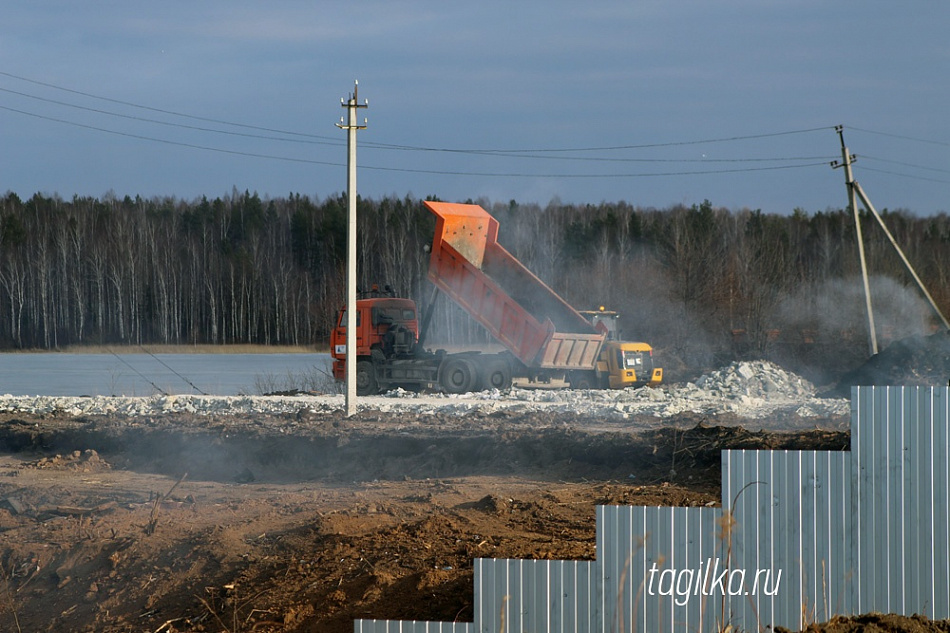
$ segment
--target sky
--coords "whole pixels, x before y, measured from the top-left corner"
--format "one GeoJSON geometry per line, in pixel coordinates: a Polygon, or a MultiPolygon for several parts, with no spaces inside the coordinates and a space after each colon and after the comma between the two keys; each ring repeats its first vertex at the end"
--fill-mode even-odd
{"type": "Polygon", "coordinates": [[[151,2],[7,0],[0,25],[0,193],[88,196],[211,198],[248,190],[268,199],[296,193],[322,199],[346,191],[347,132],[336,127],[358,80],[359,122],[367,127],[357,133],[357,190],[364,198],[436,196],[447,201],[596,204],[622,201],[647,209],[712,202],[714,206],[787,214],[798,208],[810,213],[847,206],[844,173],[829,164],[843,157],[837,125],[856,160],[853,174],[877,209],[903,209],[920,216],[950,211],[950,2],[899,2],[876,0],[712,0],[415,2],[411,1],[311,2],[220,0],[151,2]]]}

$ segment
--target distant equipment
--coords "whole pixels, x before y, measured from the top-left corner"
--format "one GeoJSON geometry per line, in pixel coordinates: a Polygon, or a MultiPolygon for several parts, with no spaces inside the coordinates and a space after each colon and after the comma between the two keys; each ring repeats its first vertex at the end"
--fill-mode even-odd
{"type": "MultiPolygon", "coordinates": [[[[664,371],[653,364],[652,348],[648,344],[620,341],[618,314],[604,310],[582,313],[575,310],[497,242],[499,222],[478,205],[425,201],[426,207],[437,217],[427,277],[435,289],[420,323],[414,300],[379,294],[356,300],[356,379],[358,395],[369,395],[400,387],[412,390],[439,388],[449,393],[509,388],[515,376],[549,384],[554,379],[566,380],[573,388],[615,388],[660,384],[664,371]],[[501,353],[426,351],[425,339],[438,293],[445,293],[483,326],[507,351],[501,353]]],[[[331,336],[334,375],[338,381],[346,377],[346,337],[347,309],[344,305],[331,336]]]]}

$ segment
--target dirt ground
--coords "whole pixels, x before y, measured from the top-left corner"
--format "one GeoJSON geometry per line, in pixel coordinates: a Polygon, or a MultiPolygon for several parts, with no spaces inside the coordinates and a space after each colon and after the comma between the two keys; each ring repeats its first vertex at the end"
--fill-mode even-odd
{"type": "MultiPolygon", "coordinates": [[[[739,421],[682,416],[661,429],[629,419],[621,427],[592,420],[525,412],[456,417],[362,413],[350,419],[301,411],[298,415],[238,417],[163,416],[150,418],[0,416],[0,631],[188,632],[351,632],[354,618],[472,621],[473,558],[591,559],[594,554],[594,512],[597,504],[716,505],[719,497],[720,449],[731,448],[847,449],[849,438],[844,430],[816,430],[785,434],[744,429],[739,421]]],[[[811,631],[949,631],[947,624],[906,618],[864,616],[875,620],[839,619],[811,631]]],[[[844,429],[847,420],[819,420],[821,429],[844,429]]]]}

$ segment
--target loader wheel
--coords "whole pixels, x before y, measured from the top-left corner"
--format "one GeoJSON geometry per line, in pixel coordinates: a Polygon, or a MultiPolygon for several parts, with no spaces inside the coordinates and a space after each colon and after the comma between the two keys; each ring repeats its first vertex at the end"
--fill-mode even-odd
{"type": "Polygon", "coordinates": [[[475,365],[467,359],[463,358],[455,358],[447,361],[443,369],[441,380],[441,385],[446,392],[452,394],[457,394],[469,392],[474,389],[477,376],[475,365]]]}
{"type": "Polygon", "coordinates": [[[378,392],[378,384],[376,379],[375,368],[372,362],[367,360],[357,361],[356,372],[356,390],[358,396],[363,396],[376,395],[378,392]]]}
{"type": "Polygon", "coordinates": [[[512,374],[510,364],[503,360],[496,360],[485,364],[482,371],[481,390],[496,389],[502,391],[511,387],[512,383],[512,374]]]}
{"type": "Polygon", "coordinates": [[[571,372],[569,379],[569,384],[572,389],[590,389],[596,387],[596,376],[591,372],[571,372]]]}

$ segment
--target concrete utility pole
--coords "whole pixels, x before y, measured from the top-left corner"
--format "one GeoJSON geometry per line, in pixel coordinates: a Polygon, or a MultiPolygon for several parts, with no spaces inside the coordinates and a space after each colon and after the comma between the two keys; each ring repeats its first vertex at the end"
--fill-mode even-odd
{"type": "Polygon", "coordinates": [[[950,322],[943,314],[933,298],[893,236],[880,215],[876,210],[858,182],[854,182],[853,186],[865,209],[871,213],[877,221],[884,233],[902,261],[908,272],[914,280],[931,307],[938,319],[943,323],[944,327],[950,330],[950,322]]]}
{"type": "Polygon", "coordinates": [[[860,199],[864,208],[877,221],[881,228],[938,318],[949,331],[950,322],[940,309],[893,236],[883,220],[858,182],[853,179],[851,169],[854,156],[849,154],[843,139],[843,126],[835,126],[841,141],[843,163],[832,162],[832,168],[844,166],[849,196],[849,203],[854,216],[857,232],[859,251],[863,276],[871,340],[871,356],[878,352],[871,302],[870,293],[861,227],[856,205],[856,197],[860,199]]]}
{"type": "Polygon", "coordinates": [[[872,307],[868,273],[859,213],[857,209],[856,200],[855,183],[853,179],[851,167],[854,156],[849,153],[843,138],[843,126],[839,125],[836,129],[840,140],[842,151],[842,163],[832,162],[832,168],[844,167],[845,176],[849,199],[849,206],[854,218],[856,230],[858,248],[863,280],[869,331],[869,339],[870,355],[874,357],[878,352],[877,339],[872,307]]]}
{"type": "Polygon", "coordinates": [[[363,125],[357,125],[357,109],[368,107],[368,99],[362,104],[357,104],[358,81],[354,81],[354,90],[348,101],[341,99],[341,105],[349,111],[346,124],[342,117],[337,127],[348,131],[347,188],[348,206],[346,283],[347,287],[346,312],[346,377],[345,414],[348,418],[356,413],[356,359],[357,353],[356,330],[357,301],[356,286],[357,273],[356,266],[357,193],[356,180],[356,131],[367,127],[365,118],[363,125]]]}

